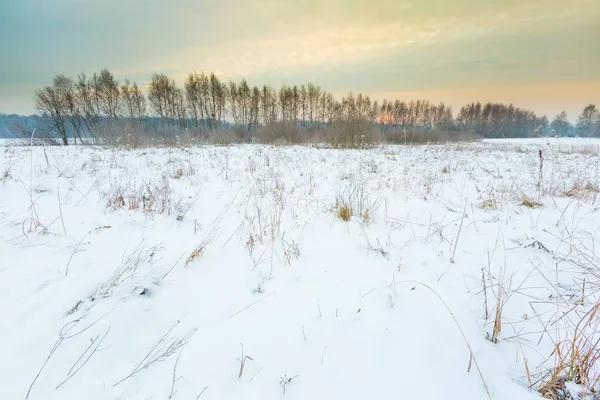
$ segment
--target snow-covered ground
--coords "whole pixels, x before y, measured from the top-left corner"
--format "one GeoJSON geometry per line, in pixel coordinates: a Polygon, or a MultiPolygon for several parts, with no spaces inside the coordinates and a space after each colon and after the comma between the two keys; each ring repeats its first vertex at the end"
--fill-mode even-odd
{"type": "Polygon", "coordinates": [[[598,258],[594,252],[600,230],[600,141],[536,140],[404,147],[386,146],[364,151],[297,147],[246,146],[124,150],[84,147],[2,147],[0,157],[0,399],[223,399],[487,399],[537,399],[536,378],[554,364],[553,343],[567,340],[575,322],[598,301],[598,258]],[[347,207],[353,214],[348,222],[339,217],[347,207]],[[498,296],[502,305],[501,319],[497,318],[498,296]]]}
{"type": "Polygon", "coordinates": [[[518,138],[482,139],[482,142],[486,143],[503,144],[530,144],[528,145],[537,144],[545,144],[569,146],[576,145],[600,145],[600,138],[566,137],[538,137],[536,138],[518,138]]]}

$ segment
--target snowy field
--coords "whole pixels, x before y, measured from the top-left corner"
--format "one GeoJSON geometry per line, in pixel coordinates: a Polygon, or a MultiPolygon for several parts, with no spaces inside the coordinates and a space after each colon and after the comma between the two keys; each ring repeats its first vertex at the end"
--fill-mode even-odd
{"type": "MultiPolygon", "coordinates": [[[[1,147],[0,157],[0,399],[346,399],[536,399],[547,370],[557,364],[555,345],[564,346],[578,333],[595,346],[599,317],[586,313],[599,303],[600,276],[597,249],[600,230],[600,140],[537,139],[340,151],[311,147],[246,146],[124,150],[84,147],[1,147]]],[[[568,390],[590,392],[597,383],[588,380],[568,390]]]]}

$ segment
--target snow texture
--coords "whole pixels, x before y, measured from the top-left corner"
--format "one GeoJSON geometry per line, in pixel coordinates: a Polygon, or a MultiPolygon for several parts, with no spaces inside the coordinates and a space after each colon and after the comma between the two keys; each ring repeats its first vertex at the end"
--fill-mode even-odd
{"type": "Polygon", "coordinates": [[[600,230],[599,167],[600,141],[565,139],[537,139],[338,151],[315,147],[239,146],[124,150],[89,147],[24,147],[5,145],[0,154],[0,399],[197,399],[483,399],[510,400],[540,398],[535,387],[529,388],[525,358],[533,381],[548,365],[553,345],[543,328],[557,308],[556,296],[563,298],[560,308],[583,307],[595,301],[593,295],[577,304],[581,282],[587,272],[570,262],[556,263],[573,255],[574,246],[593,248],[600,230]],[[506,292],[501,331],[496,344],[491,339],[500,277],[506,292]],[[337,216],[343,204],[353,209],[348,223],[337,216]],[[544,161],[540,176],[540,149],[544,161]],[[534,207],[521,204],[530,198],[534,207]],[[471,357],[468,342],[481,375],[471,357]]]}

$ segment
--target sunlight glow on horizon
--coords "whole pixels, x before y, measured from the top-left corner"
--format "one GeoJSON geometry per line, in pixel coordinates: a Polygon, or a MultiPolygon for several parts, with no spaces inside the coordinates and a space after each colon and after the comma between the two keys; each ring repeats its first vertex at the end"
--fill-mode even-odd
{"type": "Polygon", "coordinates": [[[33,109],[32,93],[35,88],[50,83],[53,76],[60,73],[73,76],[80,72],[92,73],[107,66],[121,80],[126,78],[144,85],[153,73],[166,73],[181,85],[186,74],[195,71],[217,72],[223,80],[246,78],[251,85],[315,83],[337,95],[360,91],[378,100],[387,99],[443,101],[455,107],[471,101],[496,101],[509,102],[550,116],[564,109],[572,116],[589,103],[600,103],[600,46],[596,41],[600,34],[600,2],[592,0],[466,1],[459,2],[378,0],[379,5],[342,0],[323,3],[316,0],[282,2],[273,0],[251,0],[241,4],[232,0],[172,1],[167,7],[159,0],[108,0],[101,4],[89,1],[57,0],[51,5],[42,0],[9,0],[8,6],[0,5],[0,35],[5,28],[11,35],[3,35],[2,52],[10,62],[0,69],[0,112],[31,113],[33,109]]]}

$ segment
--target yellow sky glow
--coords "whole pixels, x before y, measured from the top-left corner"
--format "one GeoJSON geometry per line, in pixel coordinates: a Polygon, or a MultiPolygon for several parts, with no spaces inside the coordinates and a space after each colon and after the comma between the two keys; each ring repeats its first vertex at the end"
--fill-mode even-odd
{"type": "MultiPolygon", "coordinates": [[[[48,83],[57,72],[73,76],[82,71],[89,73],[108,67],[120,79],[128,78],[144,85],[153,73],[166,73],[182,84],[186,75],[194,71],[216,72],[224,80],[246,78],[251,85],[316,83],[338,95],[350,92],[363,92],[375,98],[400,96],[402,100],[425,98],[433,101],[442,100],[455,106],[470,101],[504,101],[549,114],[565,109],[573,115],[589,103],[600,103],[600,43],[600,1],[596,0],[414,0],[328,0],[249,0],[242,2],[231,0],[180,0],[169,2],[158,0],[105,0],[122,11],[116,15],[108,5],[90,1],[56,0],[51,7],[43,0],[26,0],[39,5],[21,12],[30,21],[39,18],[44,28],[49,40],[55,47],[44,46],[28,52],[25,44],[15,46],[7,72],[0,72],[0,107],[30,102],[32,88],[48,83]],[[99,30],[108,18],[111,26],[99,30]],[[70,19],[69,12],[79,17],[70,19]]],[[[11,18],[16,27],[22,26],[17,14],[11,18]]]]}

